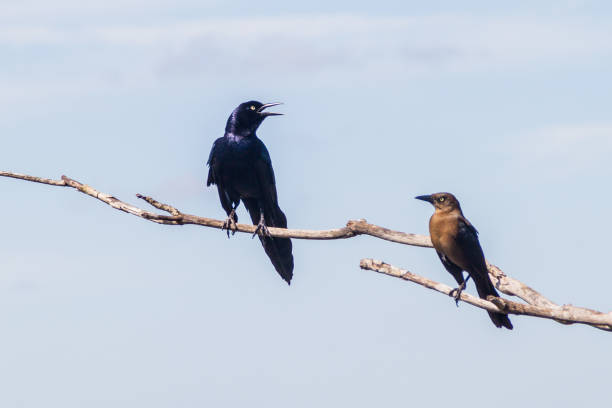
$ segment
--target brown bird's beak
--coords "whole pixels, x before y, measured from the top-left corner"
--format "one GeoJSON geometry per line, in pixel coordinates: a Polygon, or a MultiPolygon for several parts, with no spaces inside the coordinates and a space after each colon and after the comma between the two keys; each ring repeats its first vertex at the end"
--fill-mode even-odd
{"type": "Polygon", "coordinates": [[[416,196],[415,199],[416,199],[428,202],[432,204],[433,204],[433,197],[430,195],[422,195],[420,196],[416,196]]]}
{"type": "Polygon", "coordinates": [[[283,115],[282,113],[268,112],[263,112],[266,108],[274,106],[280,105],[283,103],[279,102],[274,102],[276,103],[270,103],[264,104],[256,111],[265,117],[270,116],[274,116],[283,115]]]}

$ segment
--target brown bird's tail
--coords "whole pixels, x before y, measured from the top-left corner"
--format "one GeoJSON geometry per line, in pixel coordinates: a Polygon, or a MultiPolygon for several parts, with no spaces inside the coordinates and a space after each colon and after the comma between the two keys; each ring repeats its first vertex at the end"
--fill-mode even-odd
{"type": "MultiPolygon", "coordinates": [[[[490,295],[497,297],[499,297],[499,294],[493,285],[488,275],[488,271],[486,271],[482,274],[471,274],[475,282],[478,294],[480,298],[485,299],[490,295]]],[[[497,328],[501,328],[502,326],[508,329],[512,330],[513,326],[507,314],[492,312],[488,312],[490,318],[497,328]]]]}
{"type": "MultiPolygon", "coordinates": [[[[278,238],[259,235],[260,242],[278,274],[289,284],[290,284],[293,275],[294,261],[292,253],[292,243],[290,239],[286,238],[278,238]]],[[[287,221],[286,217],[278,205],[274,205],[276,206],[264,208],[264,215],[266,226],[283,228],[287,228],[287,221]]],[[[242,199],[251,217],[253,224],[257,225],[260,218],[260,212],[256,200],[250,199],[242,199]]]]}

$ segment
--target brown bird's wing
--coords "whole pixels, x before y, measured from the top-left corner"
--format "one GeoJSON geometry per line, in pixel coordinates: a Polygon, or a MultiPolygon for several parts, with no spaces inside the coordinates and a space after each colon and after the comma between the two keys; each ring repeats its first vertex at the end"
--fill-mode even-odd
{"type": "MultiPolygon", "coordinates": [[[[465,217],[461,216],[458,220],[458,229],[456,239],[457,243],[461,250],[467,271],[474,281],[480,298],[486,299],[490,295],[499,297],[498,293],[490,280],[484,255],[478,239],[478,232],[465,217]]],[[[500,313],[488,312],[491,319],[497,327],[505,327],[512,330],[512,325],[507,315],[500,313]]]]}
{"type": "Polygon", "coordinates": [[[469,230],[477,237],[479,233],[478,232],[476,228],[462,215],[460,215],[459,218],[459,222],[464,224],[467,229],[469,230]]]}
{"type": "Polygon", "coordinates": [[[459,216],[457,221],[458,225],[456,238],[456,242],[460,250],[463,259],[457,262],[463,266],[465,270],[472,274],[475,272],[486,272],[488,278],[488,273],[484,255],[478,239],[478,232],[474,226],[463,216],[459,216]]]}
{"type": "Polygon", "coordinates": [[[436,251],[436,252],[445,268],[455,279],[460,286],[464,281],[463,273],[461,268],[450,261],[442,252],[436,251]]]}

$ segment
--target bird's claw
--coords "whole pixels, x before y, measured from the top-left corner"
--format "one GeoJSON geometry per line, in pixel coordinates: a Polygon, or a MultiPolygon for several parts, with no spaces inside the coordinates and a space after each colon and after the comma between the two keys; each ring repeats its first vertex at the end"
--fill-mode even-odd
{"type": "Polygon", "coordinates": [[[457,308],[459,306],[459,302],[462,291],[465,289],[466,284],[464,281],[460,286],[450,291],[449,296],[453,297],[455,300],[457,308]]]}
{"type": "Polygon", "coordinates": [[[264,223],[260,221],[257,226],[256,229],[253,234],[252,237],[253,238],[257,235],[264,237],[270,237],[271,235],[267,227],[264,223]]]}
{"type": "Polygon", "coordinates": [[[226,230],[227,234],[227,237],[230,238],[230,230],[232,231],[232,235],[234,235],[237,230],[237,225],[235,219],[235,212],[233,209],[232,211],[224,222],[222,226],[221,231],[226,230]]]}

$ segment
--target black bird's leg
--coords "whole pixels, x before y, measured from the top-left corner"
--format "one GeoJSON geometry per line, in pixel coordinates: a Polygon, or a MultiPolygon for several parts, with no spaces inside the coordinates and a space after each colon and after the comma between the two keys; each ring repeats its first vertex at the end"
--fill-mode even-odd
{"type": "Polygon", "coordinates": [[[260,207],[260,219],[256,229],[252,237],[253,238],[257,235],[270,237],[270,234],[268,229],[265,223],[264,212],[263,208],[260,207]]]}
{"type": "Polygon", "coordinates": [[[457,308],[459,306],[459,302],[460,296],[462,292],[465,288],[469,279],[470,279],[471,275],[470,276],[469,272],[467,277],[462,284],[458,287],[452,290],[449,294],[449,296],[453,297],[455,300],[457,308]]]}
{"type": "Polygon", "coordinates": [[[232,209],[226,220],[225,220],[221,229],[223,231],[225,229],[227,233],[227,237],[230,238],[230,228],[232,231],[232,235],[234,235],[237,230],[237,226],[236,224],[235,217],[236,217],[235,210],[237,206],[232,205],[232,209]]]}

